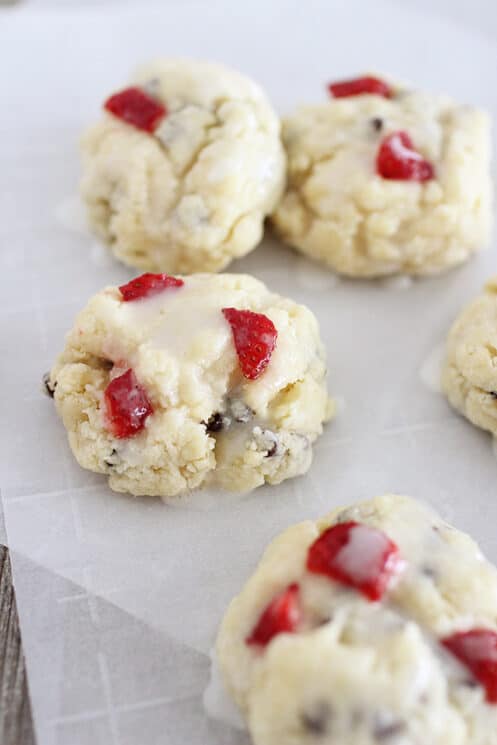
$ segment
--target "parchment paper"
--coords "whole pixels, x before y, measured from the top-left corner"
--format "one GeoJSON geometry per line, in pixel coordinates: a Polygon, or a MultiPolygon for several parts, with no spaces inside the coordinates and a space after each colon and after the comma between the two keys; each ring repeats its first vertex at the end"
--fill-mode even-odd
{"type": "Polygon", "coordinates": [[[439,280],[356,282],[340,280],[270,238],[231,270],[252,272],[274,289],[310,305],[318,317],[329,356],[329,388],[342,399],[340,415],[316,444],[314,464],[308,475],[208,510],[191,499],[186,509],[166,507],[156,499],[135,499],[110,493],[103,478],[80,470],[72,457],[51,400],[41,393],[41,376],[50,366],[77,311],[101,286],[125,282],[134,273],[113,261],[84,228],[75,199],[78,179],[77,139],[84,125],[96,117],[103,97],[123,83],[134,64],[160,54],[205,57],[231,64],[262,82],[280,111],[289,111],[298,102],[325,99],[325,81],[373,67],[496,111],[495,43],[434,16],[421,15],[389,2],[253,2],[196,2],[99,6],[76,3],[38,12],[35,5],[0,11],[1,111],[0,120],[2,396],[1,485],[39,745],[243,745],[247,736],[207,717],[201,703],[209,672],[209,653],[224,608],[252,570],[269,539],[293,522],[325,513],[335,505],[390,490],[412,494],[433,503],[445,517],[476,536],[489,556],[497,561],[496,462],[489,437],[455,415],[440,396],[424,384],[419,371],[443,340],[451,319],[497,267],[493,250],[439,280]]]}

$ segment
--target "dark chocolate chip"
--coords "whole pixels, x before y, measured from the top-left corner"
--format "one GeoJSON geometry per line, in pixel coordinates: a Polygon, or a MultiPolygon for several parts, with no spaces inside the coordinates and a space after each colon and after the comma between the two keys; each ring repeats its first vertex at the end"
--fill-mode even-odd
{"type": "Polygon", "coordinates": [[[304,712],[301,716],[302,727],[309,733],[317,737],[323,736],[327,734],[332,715],[332,707],[325,701],[318,701],[312,709],[304,712]]]}
{"type": "Polygon", "coordinates": [[[333,619],[332,613],[327,616],[322,618],[317,621],[316,626],[319,627],[324,626],[330,623],[333,619]]]}
{"type": "Polygon", "coordinates": [[[50,373],[46,372],[43,376],[42,380],[44,388],[44,392],[51,398],[53,398],[55,390],[57,383],[55,382],[53,386],[50,383],[50,373]]]}
{"type": "Polygon", "coordinates": [[[395,737],[405,732],[406,730],[406,723],[401,720],[395,720],[387,722],[381,721],[381,717],[377,717],[372,733],[375,740],[379,742],[383,742],[395,737]]]}
{"type": "Polygon", "coordinates": [[[108,459],[104,459],[104,463],[109,467],[111,468],[115,466],[117,464],[109,459],[116,458],[114,457],[117,456],[117,450],[113,447],[110,454],[108,459]]]}
{"type": "Polygon", "coordinates": [[[219,432],[225,427],[227,423],[227,419],[220,412],[216,412],[211,415],[209,419],[205,424],[207,432],[219,432]]]}
{"type": "Polygon", "coordinates": [[[275,440],[270,448],[267,452],[265,457],[273,457],[276,453],[278,448],[278,444],[276,440],[275,440]]]}
{"type": "Polygon", "coordinates": [[[370,120],[371,124],[371,125],[376,132],[380,132],[382,130],[384,122],[382,121],[384,120],[379,117],[375,117],[370,120]]]}
{"type": "Polygon", "coordinates": [[[490,391],[489,394],[493,399],[497,399],[497,392],[493,391],[490,391]]]}
{"type": "Polygon", "coordinates": [[[102,358],[98,358],[99,365],[101,369],[108,370],[110,370],[114,367],[114,363],[110,360],[106,358],[100,357],[102,358]]]}

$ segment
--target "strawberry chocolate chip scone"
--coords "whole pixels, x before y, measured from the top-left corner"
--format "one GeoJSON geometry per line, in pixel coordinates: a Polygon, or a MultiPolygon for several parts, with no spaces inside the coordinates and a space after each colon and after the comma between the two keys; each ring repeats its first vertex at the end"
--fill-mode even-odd
{"type": "Polygon", "coordinates": [[[255,745],[419,745],[495,745],[497,729],[497,570],[485,560],[472,538],[448,525],[426,507],[409,498],[389,495],[337,510],[317,522],[307,521],[287,530],[270,544],[255,572],[239,596],[233,600],[222,623],[217,642],[217,657],[227,689],[241,709],[255,745]]]}
{"type": "Polygon", "coordinates": [[[280,122],[264,93],[256,83],[236,72],[216,64],[181,59],[157,61],[142,68],[128,87],[111,95],[103,104],[103,118],[86,133],[83,139],[83,170],[82,193],[93,228],[109,245],[114,254],[125,263],[148,270],[186,273],[221,270],[233,259],[251,251],[261,239],[264,219],[273,210],[282,194],[285,178],[285,155],[280,139],[280,122]]]}
{"type": "Polygon", "coordinates": [[[448,335],[446,357],[442,375],[442,388],[452,406],[477,426],[492,433],[497,439],[497,275],[487,283],[483,292],[464,309],[454,323],[448,335]]]}
{"type": "Polygon", "coordinates": [[[250,276],[199,274],[181,278],[163,274],[145,274],[120,287],[108,287],[92,298],[79,316],[46,383],[67,430],[71,449],[82,467],[107,475],[112,489],[137,495],[176,496],[205,484],[236,491],[248,491],[266,482],[274,484],[307,471],[312,459],[312,444],[333,412],[333,404],[327,393],[325,355],[316,319],[307,308],[268,291],[263,284],[250,276]]]}
{"type": "Polygon", "coordinates": [[[330,100],[322,104],[300,108],[283,122],[283,140],[288,156],[288,188],[272,218],[279,235],[290,244],[346,276],[373,277],[402,272],[413,275],[435,274],[461,263],[488,242],[492,219],[492,189],[489,168],[490,152],[489,119],[483,111],[457,104],[448,98],[404,89],[371,76],[329,84],[330,100]]]}

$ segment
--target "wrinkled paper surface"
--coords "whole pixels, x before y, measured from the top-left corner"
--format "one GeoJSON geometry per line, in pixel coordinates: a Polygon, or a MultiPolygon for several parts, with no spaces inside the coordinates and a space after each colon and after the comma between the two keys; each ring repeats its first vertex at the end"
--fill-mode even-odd
{"type": "Polygon", "coordinates": [[[493,250],[442,278],[423,281],[354,282],[341,280],[270,238],[231,270],[251,272],[278,291],[310,305],[318,317],[328,352],[330,391],[341,398],[340,414],[316,444],[314,465],[307,476],[205,510],[201,497],[184,508],[166,507],[158,501],[112,494],[102,477],[81,470],[74,461],[50,399],[41,393],[41,376],[49,368],[77,311],[101,286],[125,282],[134,272],[115,262],[87,231],[75,198],[79,172],[77,143],[82,127],[96,117],[103,97],[122,85],[134,64],[159,54],[204,56],[236,66],[264,84],[279,111],[289,111],[299,101],[324,100],[324,82],[374,67],[497,111],[497,93],[490,77],[497,49],[492,43],[434,16],[430,19],[388,2],[352,2],[254,3],[164,3],[154,10],[145,5],[101,7],[76,3],[53,10],[37,10],[36,4],[0,12],[0,51],[2,62],[0,276],[2,287],[2,497],[26,655],[38,745],[243,745],[248,736],[206,716],[201,698],[209,677],[209,652],[224,608],[250,574],[269,539],[293,522],[323,514],[336,505],[387,491],[405,492],[432,503],[448,519],[475,535],[491,558],[497,560],[496,462],[489,437],[460,418],[422,381],[454,315],[497,267],[493,250]]]}

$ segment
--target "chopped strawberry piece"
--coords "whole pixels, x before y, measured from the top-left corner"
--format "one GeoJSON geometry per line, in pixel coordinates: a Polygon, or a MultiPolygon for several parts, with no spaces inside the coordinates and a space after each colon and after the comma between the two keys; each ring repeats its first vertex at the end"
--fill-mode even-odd
{"type": "Polygon", "coordinates": [[[243,375],[250,380],[255,380],[263,373],[268,365],[277,341],[277,330],[272,322],[267,316],[247,310],[240,310],[233,308],[223,308],[222,311],[231,327],[236,350],[243,375]]]}
{"type": "Polygon", "coordinates": [[[111,381],[104,392],[104,396],[108,426],[112,434],[118,438],[126,438],[134,436],[144,428],[147,417],[153,413],[153,409],[145,391],[138,382],[132,369],[128,369],[125,373],[111,381]]]}
{"type": "Polygon", "coordinates": [[[410,136],[405,131],[398,131],[387,136],[380,145],[377,156],[376,165],[378,174],[385,179],[398,180],[408,180],[422,182],[433,179],[435,174],[433,165],[425,159],[415,150],[410,136]]]}
{"type": "Polygon", "coordinates": [[[246,640],[247,645],[255,645],[266,646],[276,635],[284,632],[289,633],[293,633],[296,629],[301,617],[301,612],[299,604],[299,585],[294,583],[289,586],[272,600],[262,613],[256,625],[246,640]]]}
{"type": "Polygon", "coordinates": [[[442,644],[466,666],[483,686],[486,692],[486,700],[490,703],[497,704],[497,631],[483,628],[475,628],[467,631],[456,633],[442,640],[442,644]]]}
{"type": "Polygon", "coordinates": [[[372,601],[380,600],[395,578],[406,565],[401,558],[398,547],[381,531],[366,525],[351,521],[334,525],[323,532],[309,548],[307,560],[307,567],[310,572],[325,575],[332,579],[357,589],[372,601]]]}
{"type": "Polygon", "coordinates": [[[393,94],[391,87],[385,82],[377,78],[370,76],[366,76],[358,78],[329,84],[328,88],[331,94],[336,98],[355,96],[364,94],[377,95],[387,98],[391,98],[393,94]]]}
{"type": "Polygon", "coordinates": [[[119,287],[123,301],[127,302],[150,297],[159,293],[168,288],[177,288],[184,285],[184,280],[165,274],[146,273],[119,287]]]}
{"type": "Polygon", "coordinates": [[[153,133],[162,119],[166,116],[167,112],[166,108],[163,104],[140,89],[136,87],[130,87],[119,92],[109,97],[104,104],[104,108],[116,117],[137,128],[146,132],[153,133]]]}

